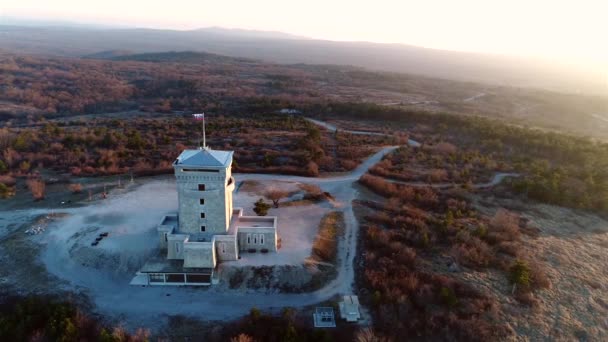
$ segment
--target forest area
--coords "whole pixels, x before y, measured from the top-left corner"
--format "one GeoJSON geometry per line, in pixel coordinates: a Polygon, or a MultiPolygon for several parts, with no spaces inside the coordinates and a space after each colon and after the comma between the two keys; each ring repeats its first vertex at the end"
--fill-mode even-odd
{"type": "MultiPolygon", "coordinates": [[[[18,179],[27,179],[29,188],[35,199],[43,199],[45,175],[51,170],[50,178],[63,179],[69,183],[69,177],[120,175],[146,176],[173,173],[172,163],[184,148],[196,148],[202,137],[202,124],[187,116],[176,116],[166,115],[123,120],[99,118],[76,121],[43,121],[26,128],[0,128],[0,196],[7,197],[14,195],[18,179]]],[[[207,116],[206,131],[209,145],[215,148],[235,151],[233,167],[236,172],[277,173],[300,175],[315,177],[324,172],[336,172],[352,170],[366,157],[382,146],[397,143],[397,138],[375,136],[353,139],[349,133],[334,134],[321,130],[302,118],[275,114],[254,115],[207,116]]],[[[73,184],[74,191],[78,191],[78,184],[73,184]]]]}
{"type": "MultiPolygon", "coordinates": [[[[451,181],[456,176],[460,182],[475,182],[478,178],[477,174],[481,169],[519,172],[524,176],[507,180],[508,189],[534,200],[546,203],[588,210],[605,214],[608,210],[608,143],[570,134],[518,126],[478,116],[463,116],[441,113],[430,114],[422,111],[409,111],[368,104],[335,103],[327,106],[314,105],[315,112],[331,113],[331,119],[346,118],[372,123],[377,127],[387,126],[394,130],[398,128],[407,130],[415,138],[420,137],[424,143],[423,150],[436,151],[429,157],[427,153],[419,158],[427,158],[436,167],[441,166],[435,173],[438,180],[451,181]],[[463,169],[463,159],[468,164],[463,169]],[[472,173],[463,177],[462,172],[472,173]],[[454,176],[454,170],[462,174],[454,176]]],[[[380,165],[373,170],[377,175],[390,175],[392,165],[387,168],[380,165]]],[[[413,177],[400,175],[402,180],[409,180],[413,177]]],[[[328,114],[320,118],[330,118],[328,114]]]]}

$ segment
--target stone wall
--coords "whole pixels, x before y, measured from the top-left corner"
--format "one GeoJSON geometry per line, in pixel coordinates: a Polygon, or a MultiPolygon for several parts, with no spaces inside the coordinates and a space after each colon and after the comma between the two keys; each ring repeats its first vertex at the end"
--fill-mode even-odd
{"type": "Polygon", "coordinates": [[[239,251],[247,251],[250,249],[254,249],[259,253],[262,249],[266,249],[270,252],[277,252],[277,242],[276,229],[268,227],[256,227],[252,228],[248,227],[239,227],[238,232],[239,251]]]}
{"type": "Polygon", "coordinates": [[[219,169],[218,172],[207,171],[199,172],[190,171],[184,172],[181,167],[176,166],[175,169],[179,202],[179,232],[194,234],[202,234],[209,237],[215,234],[226,234],[232,213],[232,192],[234,189],[234,182],[230,175],[230,167],[227,169],[219,169]],[[198,191],[199,184],[205,184],[205,191],[198,191]],[[205,226],[205,231],[201,232],[201,226],[205,226]],[[200,204],[200,199],[204,199],[204,204],[200,204]],[[205,218],[201,218],[201,213],[205,214],[205,218]]]}
{"type": "Polygon", "coordinates": [[[183,266],[186,268],[215,268],[217,262],[215,250],[213,241],[211,242],[189,242],[185,243],[184,254],[184,262],[183,266]]]}
{"type": "Polygon", "coordinates": [[[215,235],[215,245],[218,261],[231,261],[238,260],[238,252],[237,241],[236,236],[232,235],[215,235]]]}
{"type": "Polygon", "coordinates": [[[171,234],[166,238],[168,238],[167,245],[167,259],[184,259],[184,245],[189,239],[188,235],[180,234],[171,234]]]}

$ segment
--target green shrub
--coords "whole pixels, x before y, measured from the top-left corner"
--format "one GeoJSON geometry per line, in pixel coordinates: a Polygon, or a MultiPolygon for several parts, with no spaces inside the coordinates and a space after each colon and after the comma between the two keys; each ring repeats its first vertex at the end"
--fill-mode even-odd
{"type": "Polygon", "coordinates": [[[261,198],[259,200],[255,202],[254,209],[253,209],[255,213],[259,216],[266,216],[271,206],[267,203],[261,198]]]}
{"type": "Polygon", "coordinates": [[[442,287],[440,291],[440,297],[443,303],[449,307],[453,307],[457,305],[458,304],[458,300],[454,292],[451,288],[446,287],[442,287]]]}
{"type": "Polygon", "coordinates": [[[521,260],[517,260],[514,265],[512,265],[509,271],[509,279],[513,285],[514,284],[524,287],[529,287],[530,283],[530,270],[529,266],[525,262],[521,260]]]}

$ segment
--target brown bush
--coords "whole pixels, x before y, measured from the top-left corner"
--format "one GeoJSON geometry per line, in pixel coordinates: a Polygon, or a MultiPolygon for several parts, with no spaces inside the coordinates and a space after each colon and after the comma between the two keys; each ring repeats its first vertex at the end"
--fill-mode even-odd
{"type": "Polygon", "coordinates": [[[471,237],[467,242],[457,244],[452,247],[451,253],[461,264],[472,267],[484,267],[489,265],[493,259],[493,254],[491,248],[483,241],[475,237],[471,237]]]}
{"type": "Polygon", "coordinates": [[[341,234],[344,228],[344,222],[343,213],[335,211],[329,213],[323,217],[319,225],[318,233],[313,243],[312,252],[313,257],[325,262],[334,262],[336,257],[338,240],[338,235],[341,234]]]}
{"type": "Polygon", "coordinates": [[[44,199],[45,195],[45,183],[43,180],[39,179],[35,179],[31,178],[26,181],[26,183],[31,192],[33,197],[36,201],[44,199]]]}
{"type": "Polygon", "coordinates": [[[78,183],[73,183],[68,185],[68,189],[73,193],[75,194],[83,192],[82,191],[82,184],[78,183]]]}
{"type": "Polygon", "coordinates": [[[14,186],[16,183],[16,179],[13,177],[5,175],[0,175],[0,183],[4,184],[8,186],[14,186]]]}
{"type": "Polygon", "coordinates": [[[450,143],[446,142],[441,142],[431,147],[433,148],[432,149],[440,153],[445,154],[452,154],[457,152],[458,148],[454,145],[450,143]]]}
{"type": "Polygon", "coordinates": [[[551,287],[551,283],[548,277],[544,266],[539,262],[528,260],[528,264],[530,272],[530,278],[532,287],[536,289],[546,289],[551,287]]]}
{"type": "Polygon", "coordinates": [[[315,162],[311,161],[307,164],[306,169],[306,171],[307,175],[315,177],[319,175],[319,170],[318,166],[315,162]]]}
{"type": "Polygon", "coordinates": [[[488,240],[494,243],[498,243],[502,241],[517,241],[520,239],[519,220],[518,216],[503,209],[497,211],[491,219],[489,223],[488,240]]]}
{"type": "Polygon", "coordinates": [[[387,181],[379,177],[373,176],[368,174],[364,174],[359,180],[359,182],[367,187],[374,192],[385,197],[390,197],[397,194],[397,188],[394,184],[387,181]]]}

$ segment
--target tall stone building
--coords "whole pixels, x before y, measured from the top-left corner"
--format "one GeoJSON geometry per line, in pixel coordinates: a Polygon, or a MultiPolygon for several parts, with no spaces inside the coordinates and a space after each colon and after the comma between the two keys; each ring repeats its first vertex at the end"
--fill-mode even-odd
{"type": "Polygon", "coordinates": [[[134,279],[132,284],[143,285],[208,285],[212,283],[214,270],[219,262],[238,260],[241,252],[272,253],[277,252],[277,217],[242,216],[242,208],[233,208],[232,198],[235,187],[235,181],[231,171],[233,152],[213,150],[206,147],[193,150],[184,150],[173,164],[176,179],[178,195],[178,213],[164,216],[157,228],[161,252],[166,254],[166,258],[156,258],[147,262],[134,279]]]}

